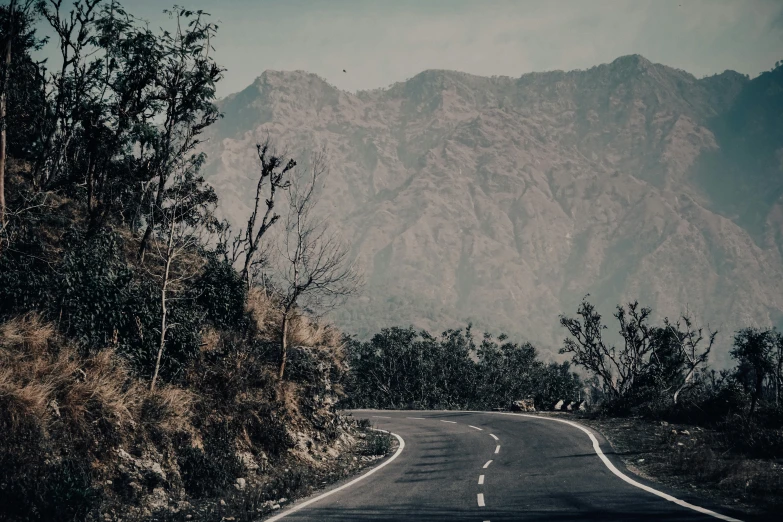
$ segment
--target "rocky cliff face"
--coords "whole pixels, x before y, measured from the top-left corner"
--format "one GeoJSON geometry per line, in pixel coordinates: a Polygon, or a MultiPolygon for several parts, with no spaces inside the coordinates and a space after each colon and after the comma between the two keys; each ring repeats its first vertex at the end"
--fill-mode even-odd
{"type": "Polygon", "coordinates": [[[353,94],[340,91],[316,76],[302,72],[265,72],[248,88],[221,101],[225,118],[216,125],[207,148],[209,178],[221,195],[225,214],[239,224],[246,218],[255,170],[254,144],[268,136],[293,153],[327,145],[332,169],[321,208],[352,243],[354,257],[367,274],[364,295],[334,317],[346,330],[365,335],[390,324],[409,324],[437,331],[472,321],[476,327],[516,334],[554,352],[562,336],[556,316],[572,312],[587,292],[607,316],[615,304],[635,298],[654,308],[659,319],[689,310],[700,320],[722,330],[725,345],[738,326],[778,324],[783,316],[783,285],[781,180],[783,139],[772,131],[781,120],[781,69],[752,80],[731,71],[702,80],[635,55],[583,71],[535,73],[516,78],[487,78],[449,71],[426,71],[391,88],[353,94]]]}

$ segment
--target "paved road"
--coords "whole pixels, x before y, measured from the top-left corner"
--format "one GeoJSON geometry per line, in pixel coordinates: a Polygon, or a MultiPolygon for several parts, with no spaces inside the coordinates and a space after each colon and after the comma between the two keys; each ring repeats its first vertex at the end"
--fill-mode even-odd
{"type": "MultiPolygon", "coordinates": [[[[289,522],[364,521],[490,522],[599,520],[604,521],[714,521],[722,519],[678,504],[639,488],[651,485],[629,473],[612,455],[610,448],[600,436],[593,432],[607,461],[603,461],[596,452],[589,435],[575,426],[545,418],[487,413],[386,411],[353,411],[357,418],[369,418],[376,427],[399,435],[404,441],[404,447],[394,460],[372,474],[298,510],[273,519],[289,522]],[[619,474],[639,484],[629,484],[619,474]],[[617,474],[610,470],[616,465],[617,474]]],[[[677,495],[676,501],[703,506],[699,501],[677,495]]]]}

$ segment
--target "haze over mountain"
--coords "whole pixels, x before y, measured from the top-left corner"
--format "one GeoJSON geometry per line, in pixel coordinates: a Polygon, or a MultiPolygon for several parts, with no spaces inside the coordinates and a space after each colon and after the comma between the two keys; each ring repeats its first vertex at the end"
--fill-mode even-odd
{"type": "Polygon", "coordinates": [[[607,317],[617,303],[635,299],[654,308],[656,317],[674,317],[688,308],[698,320],[723,331],[722,361],[733,329],[749,325],[777,325],[783,315],[783,67],[751,79],[731,71],[701,79],[634,54],[587,70],[525,74],[519,78],[474,76],[453,71],[429,70],[387,89],[347,93],[306,72],[264,72],[252,85],[220,102],[225,117],[215,125],[206,148],[208,178],[221,196],[223,212],[240,227],[247,218],[257,171],[254,145],[268,136],[299,158],[326,144],[332,169],[321,208],[352,244],[352,254],[367,274],[364,294],[335,315],[336,322],[348,331],[367,336],[384,326],[411,324],[437,332],[472,321],[476,328],[518,335],[554,352],[562,339],[557,314],[572,314],[586,293],[607,317]]]}

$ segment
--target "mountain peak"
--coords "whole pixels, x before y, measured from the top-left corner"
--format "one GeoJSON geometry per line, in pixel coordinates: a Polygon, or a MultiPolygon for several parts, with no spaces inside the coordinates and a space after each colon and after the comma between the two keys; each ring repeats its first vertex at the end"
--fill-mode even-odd
{"type": "Polygon", "coordinates": [[[620,67],[624,68],[629,67],[635,67],[642,70],[646,70],[654,66],[653,62],[638,54],[631,54],[618,57],[610,63],[610,66],[615,67],[620,67]]]}
{"type": "Polygon", "coordinates": [[[254,84],[279,85],[282,83],[288,83],[293,82],[300,83],[304,82],[324,85],[335,88],[323,78],[314,73],[302,70],[274,70],[268,69],[255,79],[254,84]]]}

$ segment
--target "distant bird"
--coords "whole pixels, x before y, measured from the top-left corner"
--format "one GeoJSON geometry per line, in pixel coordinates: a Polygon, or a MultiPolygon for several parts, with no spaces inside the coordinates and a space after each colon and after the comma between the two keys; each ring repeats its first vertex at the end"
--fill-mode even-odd
{"type": "Polygon", "coordinates": [[[345,74],[347,72],[344,68],[343,71],[345,74]]]}

